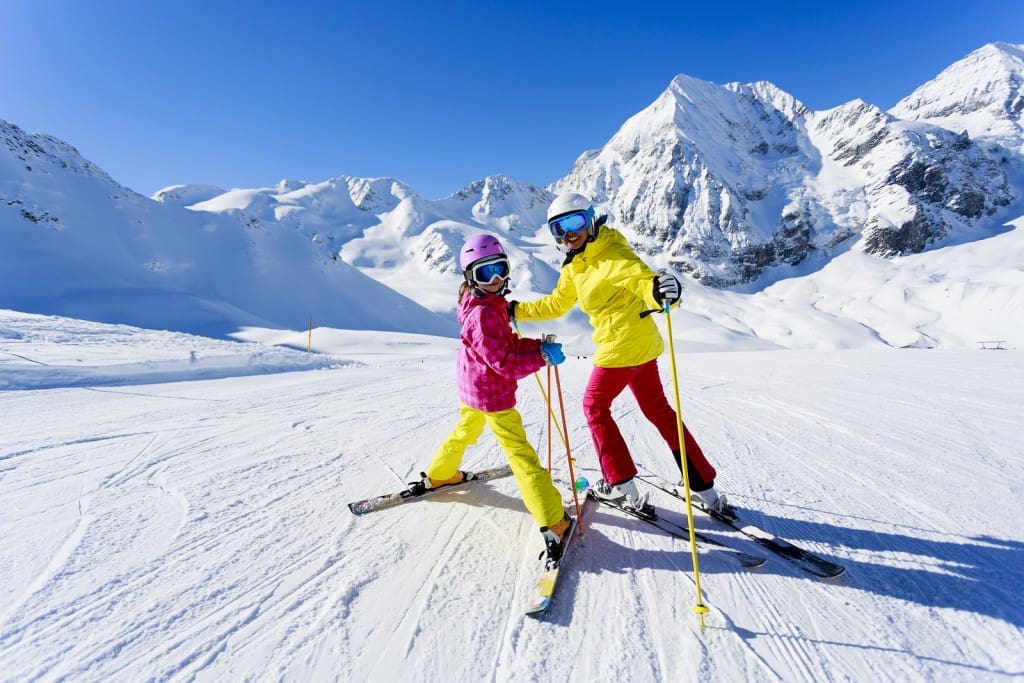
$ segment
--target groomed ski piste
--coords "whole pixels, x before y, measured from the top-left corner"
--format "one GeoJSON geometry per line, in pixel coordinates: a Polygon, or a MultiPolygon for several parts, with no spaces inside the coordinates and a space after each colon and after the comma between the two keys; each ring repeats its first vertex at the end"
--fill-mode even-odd
{"type": "MultiPolygon", "coordinates": [[[[1010,681],[1024,677],[1024,468],[1021,413],[1024,364],[1020,351],[920,350],[780,351],[678,354],[685,418],[720,471],[719,485],[758,525],[847,567],[839,580],[817,580],[772,554],[761,569],[747,570],[713,551],[699,556],[707,625],[698,627],[689,545],[605,507],[595,509],[562,577],[551,609],[539,620],[524,615],[542,543],[510,476],[357,518],[346,503],[396,488],[417,475],[456,417],[455,340],[415,335],[314,330],[317,353],[307,354],[305,332],[268,340],[293,349],[0,311],[0,680],[207,680],[710,681],[1010,681]]],[[[594,455],[578,408],[590,361],[571,357],[560,369],[579,472],[596,480],[594,455]]],[[[615,409],[639,461],[667,477],[674,474],[664,447],[626,396],[615,409]]],[[[528,431],[544,454],[544,406],[534,381],[525,380],[518,395],[528,431]]],[[[697,529],[753,553],[765,554],[749,540],[698,514],[697,529]]],[[[481,469],[504,462],[493,438],[486,435],[464,464],[481,469]]],[[[655,506],[681,513],[674,500],[656,491],[655,506]]],[[[555,449],[556,471],[564,467],[564,453],[555,449]]]]}

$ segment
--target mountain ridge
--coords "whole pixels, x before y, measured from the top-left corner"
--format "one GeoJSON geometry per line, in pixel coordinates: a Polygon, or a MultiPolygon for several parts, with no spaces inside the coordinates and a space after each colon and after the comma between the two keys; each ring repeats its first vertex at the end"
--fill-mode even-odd
{"type": "MultiPolygon", "coordinates": [[[[452,313],[459,247],[469,236],[485,231],[499,235],[511,256],[516,296],[551,291],[562,257],[544,227],[546,206],[559,190],[588,193],[651,265],[686,274],[699,296],[725,300],[713,291],[759,294],[766,301],[775,282],[812,275],[846,253],[864,253],[898,271],[898,259],[1001,234],[1020,213],[1024,186],[1024,154],[975,119],[972,130],[952,131],[901,100],[906,119],[859,99],[816,113],[770,82],[716,84],[679,74],[650,105],[627,120],[603,148],[582,153],[566,176],[544,188],[497,174],[477,180],[441,199],[427,200],[398,178],[341,176],[318,182],[284,180],[270,187],[224,189],[208,185],[174,185],[145,198],[125,188],[63,141],[0,121],[0,228],[8,245],[0,306],[151,326],[163,324],[188,331],[255,325],[296,328],[314,310],[322,324],[455,335],[452,313]],[[150,292],[149,311],[126,312],[125,296],[150,292]],[[93,292],[76,303],[65,301],[76,287],[93,292]]],[[[990,60],[1003,66],[979,92],[1019,92],[1017,46],[993,44],[948,67],[937,78],[959,81],[990,60]]],[[[974,99],[964,106],[974,113],[988,111],[974,99]]],[[[933,91],[932,80],[914,92],[933,91]]],[[[1012,117],[1016,105],[998,110],[1012,117]]]]}

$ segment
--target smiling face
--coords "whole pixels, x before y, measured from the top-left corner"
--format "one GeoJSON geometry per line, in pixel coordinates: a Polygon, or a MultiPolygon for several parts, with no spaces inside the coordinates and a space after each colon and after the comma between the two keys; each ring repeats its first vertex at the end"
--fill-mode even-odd
{"type": "Polygon", "coordinates": [[[578,232],[567,233],[562,241],[570,250],[576,250],[582,247],[586,242],[589,235],[585,229],[578,232]]]}
{"type": "Polygon", "coordinates": [[[482,290],[489,293],[496,294],[502,290],[506,282],[497,278],[488,284],[478,284],[477,287],[482,290]]]}
{"type": "Polygon", "coordinates": [[[510,274],[510,265],[506,255],[503,251],[471,263],[464,273],[467,282],[483,291],[490,293],[500,293],[507,284],[510,274]]]}
{"type": "Polygon", "coordinates": [[[589,208],[585,210],[577,210],[549,219],[548,226],[551,233],[559,243],[563,244],[570,250],[577,250],[584,246],[588,238],[593,221],[593,212],[589,208]]]}

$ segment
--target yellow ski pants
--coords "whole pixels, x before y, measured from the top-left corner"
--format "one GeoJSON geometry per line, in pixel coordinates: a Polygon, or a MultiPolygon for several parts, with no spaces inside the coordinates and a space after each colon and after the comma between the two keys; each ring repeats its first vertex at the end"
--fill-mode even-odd
{"type": "Polygon", "coordinates": [[[465,451],[478,440],[482,434],[485,424],[490,426],[506,456],[517,482],[523,502],[539,526],[549,526],[561,520],[565,514],[561,496],[554,486],[549,472],[542,466],[535,450],[528,441],[521,416],[515,408],[494,412],[485,412],[461,404],[457,425],[439,447],[426,471],[427,476],[433,479],[447,479],[455,475],[459,468],[465,451]]]}

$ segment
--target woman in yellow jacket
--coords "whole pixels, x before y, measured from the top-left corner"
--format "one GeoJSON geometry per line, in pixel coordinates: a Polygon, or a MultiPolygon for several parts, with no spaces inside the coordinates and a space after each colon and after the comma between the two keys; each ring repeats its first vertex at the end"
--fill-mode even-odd
{"type": "MultiPolygon", "coordinates": [[[[563,316],[576,304],[590,318],[596,349],[593,368],[583,399],[583,408],[604,477],[594,489],[599,496],[622,501],[652,519],[656,512],[632,481],[638,471],[611,412],[612,401],[629,386],[644,416],[659,430],[681,469],[676,413],[666,399],[656,360],[665,349],[661,335],[649,312],[662,310],[664,303],[677,304],[681,293],[680,282],[670,274],[656,274],[635,253],[620,232],[597,221],[589,198],[570,192],[558,196],[547,210],[548,226],[554,238],[568,250],[556,287],[549,295],[533,302],[509,302],[510,314],[519,321],[546,320],[563,316]]],[[[719,496],[714,487],[716,472],[688,430],[683,429],[691,489],[709,506],[720,510],[726,505],[725,496],[719,496]]]]}

